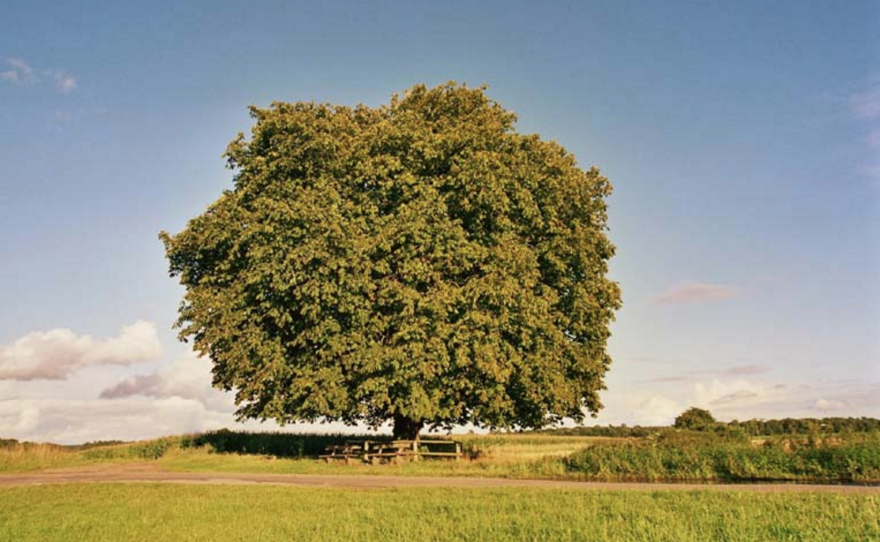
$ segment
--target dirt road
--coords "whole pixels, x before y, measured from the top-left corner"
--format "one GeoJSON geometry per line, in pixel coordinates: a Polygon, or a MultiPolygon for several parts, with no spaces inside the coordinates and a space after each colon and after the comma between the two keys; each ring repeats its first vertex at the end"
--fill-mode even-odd
{"type": "Polygon", "coordinates": [[[0,475],[0,486],[11,486],[92,482],[125,482],[203,484],[260,484],[308,487],[360,489],[405,488],[495,488],[510,487],[579,490],[687,490],[778,492],[807,492],[880,493],[879,486],[783,484],[688,484],[666,483],[619,483],[542,480],[523,480],[492,478],[392,476],[380,475],[318,475],[284,474],[207,473],[168,472],[150,465],[103,466],[94,467],[47,471],[32,473],[0,475]]]}

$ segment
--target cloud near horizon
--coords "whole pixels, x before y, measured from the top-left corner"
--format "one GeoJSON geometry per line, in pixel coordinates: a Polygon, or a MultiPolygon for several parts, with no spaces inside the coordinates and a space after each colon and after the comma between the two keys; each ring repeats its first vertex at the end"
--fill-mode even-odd
{"type": "Polygon", "coordinates": [[[154,323],[139,320],[131,325],[122,327],[118,336],[101,341],[86,335],[78,335],[69,329],[61,328],[30,333],[18,339],[9,345],[0,345],[0,380],[63,380],[76,370],[89,366],[100,365],[125,365],[158,359],[164,353],[154,323]]]}
{"type": "MultiPolygon", "coordinates": [[[[366,432],[366,426],[349,427],[343,424],[294,424],[282,427],[273,422],[235,421],[232,394],[211,388],[210,361],[190,354],[162,366],[150,373],[103,384],[95,388],[83,388],[81,393],[64,397],[53,392],[72,383],[59,381],[39,383],[40,388],[7,381],[4,400],[4,382],[0,380],[0,437],[70,444],[99,440],[132,440],[226,428],[239,430],[309,432],[366,432]]],[[[796,417],[820,417],[830,415],[875,416],[880,409],[880,387],[875,383],[826,384],[817,386],[785,385],[742,379],[713,378],[709,380],[622,389],[602,395],[607,406],[591,424],[668,425],[685,409],[692,406],[708,408],[719,420],[796,417]]],[[[90,382],[93,376],[77,375],[84,384],[90,382]]],[[[465,433],[469,427],[455,429],[465,433]]]]}
{"type": "Polygon", "coordinates": [[[732,286],[708,283],[691,282],[672,287],[654,298],[654,303],[662,305],[673,304],[689,304],[727,299],[735,297],[741,294],[741,289],[732,286]]]}
{"type": "Polygon", "coordinates": [[[708,408],[718,419],[745,419],[759,417],[774,416],[773,411],[777,409],[782,412],[793,407],[792,403],[797,401],[783,388],[769,386],[743,379],[726,380],[717,378],[707,381],[693,381],[679,387],[675,396],[669,396],[667,392],[663,393],[655,392],[640,396],[636,395],[630,400],[636,404],[630,406],[631,416],[644,425],[670,425],[678,415],[688,408],[693,407],[708,408]]]}
{"type": "Polygon", "coordinates": [[[754,364],[749,365],[736,366],[728,368],[724,372],[725,375],[733,376],[754,375],[765,373],[770,371],[770,367],[754,364]]]}
{"type": "Polygon", "coordinates": [[[100,394],[99,399],[116,399],[132,397],[145,397],[157,399],[176,398],[198,401],[211,410],[221,412],[234,412],[233,394],[224,392],[212,386],[211,362],[208,358],[197,357],[193,352],[191,355],[164,366],[148,374],[131,376],[104,390],[100,394]]]}

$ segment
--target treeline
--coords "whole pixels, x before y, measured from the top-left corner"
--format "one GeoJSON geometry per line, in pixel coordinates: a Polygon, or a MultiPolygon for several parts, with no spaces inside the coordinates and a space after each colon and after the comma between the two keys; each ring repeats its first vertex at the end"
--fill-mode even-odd
{"type": "MultiPolygon", "coordinates": [[[[775,420],[750,420],[744,421],[716,422],[705,429],[719,432],[743,432],[750,436],[799,435],[844,433],[859,433],[880,431],[880,419],[864,417],[833,417],[816,419],[812,418],[786,418],[775,420]]],[[[579,436],[635,438],[652,436],[669,429],[668,427],[648,426],[629,426],[625,425],[591,426],[540,430],[536,433],[561,436],[579,436]]]]}
{"type": "Polygon", "coordinates": [[[566,428],[544,429],[535,431],[535,433],[557,436],[580,436],[599,437],[638,438],[647,437],[657,433],[662,427],[627,426],[626,424],[618,426],[611,425],[607,426],[586,426],[566,428]]]}
{"type": "Polygon", "coordinates": [[[776,420],[749,420],[741,422],[735,420],[723,425],[732,428],[740,428],[751,436],[770,435],[804,435],[816,433],[835,433],[880,431],[880,419],[864,417],[856,418],[843,418],[835,417],[817,419],[805,418],[799,419],[787,418],[776,420]]]}

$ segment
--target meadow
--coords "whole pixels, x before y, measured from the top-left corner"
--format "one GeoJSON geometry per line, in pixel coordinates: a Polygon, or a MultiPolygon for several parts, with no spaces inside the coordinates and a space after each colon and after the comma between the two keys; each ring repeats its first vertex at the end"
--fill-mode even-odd
{"type": "MultiPolygon", "coordinates": [[[[762,482],[791,481],[810,483],[880,483],[880,431],[809,434],[772,435],[756,438],[740,430],[698,431],[657,428],[645,432],[645,436],[590,436],[536,432],[454,436],[463,443],[466,459],[459,461],[428,461],[380,465],[326,463],[316,458],[327,445],[351,440],[351,435],[319,435],[276,433],[252,433],[225,431],[172,437],[132,443],[97,443],[80,446],[64,446],[3,441],[0,445],[0,473],[24,472],[109,463],[150,462],[163,469],[173,471],[326,474],[373,474],[504,477],[509,478],[540,478],[595,481],[762,482]]],[[[363,438],[389,438],[372,435],[363,438]]]]}
{"type": "MultiPolygon", "coordinates": [[[[399,540],[456,541],[520,540],[637,541],[853,541],[880,540],[880,500],[875,492],[771,492],[695,490],[523,488],[418,488],[371,489],[253,485],[142,483],[78,483],[0,487],[0,540],[32,541],[79,540],[101,541],[130,540],[348,540],[394,542],[399,540]]],[[[708,432],[660,428],[455,435],[462,442],[466,457],[459,461],[432,460],[382,465],[327,463],[317,458],[326,446],[354,439],[352,435],[268,433],[221,431],[132,442],[102,442],[68,446],[0,440],[0,474],[107,465],[145,465],[159,470],[183,472],[459,476],[601,481],[763,482],[774,481],[880,483],[880,433],[873,427],[863,431],[796,432],[755,436],[739,427],[718,427],[708,432]]],[[[362,436],[374,440],[390,437],[362,436]]]]}
{"type": "Polygon", "coordinates": [[[152,484],[78,484],[0,488],[0,540],[31,541],[79,540],[99,541],[209,541],[281,540],[436,541],[543,540],[562,541],[736,541],[788,540],[826,542],[880,540],[880,503],[875,495],[826,493],[764,493],[699,491],[573,491],[513,488],[497,489],[410,489],[376,490],[320,489],[291,487],[152,484]]]}

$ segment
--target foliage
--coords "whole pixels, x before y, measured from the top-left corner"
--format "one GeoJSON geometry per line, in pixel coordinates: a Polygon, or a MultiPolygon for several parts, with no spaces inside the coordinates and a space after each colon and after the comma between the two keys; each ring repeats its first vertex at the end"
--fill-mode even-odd
{"type": "Polygon", "coordinates": [[[797,439],[787,438],[769,439],[763,442],[753,442],[748,438],[721,435],[717,433],[685,432],[666,430],[653,439],[614,441],[598,443],[570,456],[566,461],[569,471],[595,480],[693,480],[734,482],[784,480],[820,482],[880,482],[880,433],[849,434],[846,439],[835,437],[797,439]]]}
{"type": "Polygon", "coordinates": [[[155,460],[164,456],[169,450],[184,447],[190,447],[193,437],[184,436],[182,437],[169,437],[132,443],[99,447],[89,447],[83,451],[83,457],[92,460],[134,459],[147,460],[155,460]]]}
{"type": "MultiPolygon", "coordinates": [[[[880,431],[880,419],[864,417],[854,418],[832,417],[819,419],[809,418],[795,419],[791,418],[763,420],[755,419],[743,421],[717,422],[712,426],[713,430],[726,435],[738,432],[753,436],[828,434],[837,434],[846,432],[861,433],[880,431]]],[[[664,431],[666,427],[623,426],[581,426],[565,428],[543,429],[540,434],[557,435],[621,437],[645,437],[658,434],[664,431]]]]}
{"type": "Polygon", "coordinates": [[[191,441],[194,446],[208,446],[217,453],[230,453],[270,455],[276,457],[316,457],[324,452],[329,445],[340,445],[352,440],[368,440],[377,441],[390,440],[388,436],[366,435],[324,434],[299,434],[276,432],[265,432],[257,433],[221,430],[200,434],[191,441]]]}
{"type": "Polygon", "coordinates": [[[69,540],[154,542],[183,540],[200,541],[248,541],[252,540],[389,542],[419,540],[436,542],[531,541],[668,541],[699,542],[719,539],[729,542],[795,540],[831,542],[880,539],[880,504],[874,495],[823,493],[763,493],[700,491],[569,491],[546,489],[443,489],[347,490],[266,486],[140,484],[85,484],[0,488],[0,539],[20,542],[69,540]]]}
{"type": "Polygon", "coordinates": [[[619,481],[683,480],[747,482],[751,481],[852,482],[880,482],[880,432],[752,438],[738,427],[703,432],[669,429],[658,430],[646,438],[566,436],[535,432],[454,436],[463,443],[467,461],[425,461],[389,466],[327,464],[316,459],[326,446],[360,438],[376,439],[376,435],[294,434],[221,431],[92,448],[25,443],[0,449],[0,472],[23,472],[49,468],[72,467],[92,464],[155,461],[163,468],[177,471],[295,473],[304,474],[385,474],[427,476],[487,476],[492,477],[576,479],[619,481]]]}
{"type": "Polygon", "coordinates": [[[706,430],[712,428],[717,422],[709,411],[696,407],[692,407],[685,411],[674,420],[674,427],[682,429],[701,430],[706,430]]]}
{"type": "Polygon", "coordinates": [[[515,116],[477,90],[451,83],[430,90],[421,84],[378,108],[275,102],[270,109],[250,108],[256,122],[249,142],[241,134],[227,147],[228,164],[236,171],[234,186],[175,237],[162,232],[171,272],[187,290],[179,313],[180,338],[193,340],[196,350],[214,360],[214,385],[235,392],[239,418],[275,419],[280,422],[337,420],[378,425],[393,418],[396,434],[413,437],[423,424],[442,427],[469,423],[491,427],[540,427],[568,416],[578,421],[602,408],[598,394],[610,362],[606,349],[610,323],[620,303],[620,288],[606,276],[614,248],[606,236],[606,202],[612,186],[596,169],[580,170],[573,156],[557,144],[514,132],[515,116]]]}
{"type": "Polygon", "coordinates": [[[583,426],[564,428],[544,429],[537,432],[541,434],[559,436],[574,436],[607,437],[632,438],[648,437],[661,429],[657,427],[628,426],[624,425],[620,426],[608,425],[610,426],[583,426]]]}
{"type": "Polygon", "coordinates": [[[880,431],[880,419],[864,417],[858,418],[849,418],[834,417],[817,419],[807,418],[797,419],[787,418],[776,420],[749,420],[741,422],[735,420],[726,424],[730,427],[739,427],[748,434],[753,436],[770,435],[782,435],[793,434],[804,435],[814,433],[820,433],[831,434],[847,432],[865,432],[880,431]]]}

